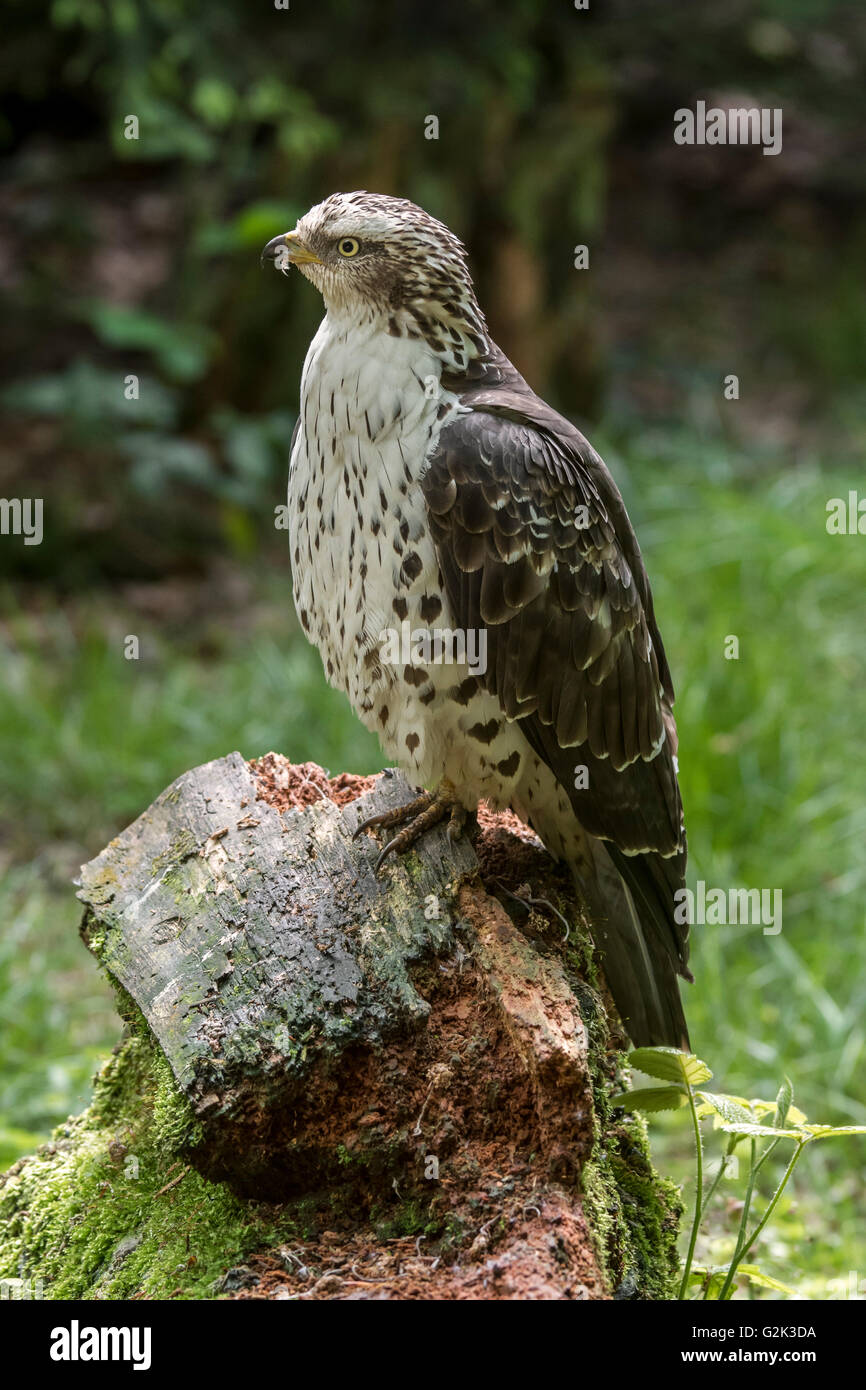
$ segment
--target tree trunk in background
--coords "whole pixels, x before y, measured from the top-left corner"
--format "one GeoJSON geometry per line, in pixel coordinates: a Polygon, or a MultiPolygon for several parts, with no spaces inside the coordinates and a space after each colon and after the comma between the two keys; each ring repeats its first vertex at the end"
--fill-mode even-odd
{"type": "Polygon", "coordinates": [[[515,817],[480,812],[478,831],[453,847],[438,827],[410,854],[374,873],[380,842],[368,832],[351,839],[359,821],[412,795],[400,774],[329,779],[320,768],[270,755],[250,765],[237,753],[182,775],[141,817],[82,870],[83,936],[117,985],[129,1037],[98,1079],[94,1104],[41,1151],[12,1168],[0,1193],[0,1266],[45,1282],[45,1296],[579,1299],[670,1296],[679,1208],[677,1197],[650,1167],[642,1121],[608,1106],[622,1060],[571,881],[515,817]]]}

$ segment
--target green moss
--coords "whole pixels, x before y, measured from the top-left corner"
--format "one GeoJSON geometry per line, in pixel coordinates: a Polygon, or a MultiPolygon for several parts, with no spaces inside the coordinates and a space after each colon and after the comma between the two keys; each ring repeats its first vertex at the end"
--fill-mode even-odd
{"type": "Polygon", "coordinates": [[[179,865],[186,859],[197,853],[198,847],[194,836],[188,829],[182,829],[174,842],[162,853],[156,856],[152,862],[152,875],[156,877],[168,870],[179,865]]]}
{"type": "MultiPolygon", "coordinates": [[[[578,987],[581,995],[588,990],[599,993],[600,985],[595,950],[590,935],[581,922],[572,928],[567,942],[563,944],[562,950],[563,964],[570,983],[578,987]]],[[[561,908],[567,908],[567,904],[560,904],[561,908]]]]}
{"type": "Polygon", "coordinates": [[[80,933],[88,948],[107,971],[109,980],[120,974],[129,960],[129,947],[119,928],[104,917],[99,921],[89,908],[81,925],[80,933]]]}
{"type": "Polygon", "coordinates": [[[149,1039],[136,1030],[98,1074],[94,1102],[84,1114],[60,1127],[49,1144],[11,1169],[0,1192],[0,1276],[42,1279],[44,1295],[52,1299],[127,1298],[140,1293],[151,1298],[212,1296],[223,1270],[274,1235],[254,1208],[236,1198],[225,1185],[209,1183],[175,1157],[181,1141],[188,1143],[194,1128],[188,1105],[179,1095],[167,1063],[149,1039]]]}
{"type": "Polygon", "coordinates": [[[601,995],[594,950],[586,929],[580,923],[563,948],[564,966],[587,1029],[597,1137],[592,1153],[581,1172],[583,1200],[599,1263],[611,1291],[618,1297],[663,1300],[675,1298],[679,1269],[677,1242],[682,1205],[677,1185],[659,1176],[652,1166],[646,1124],[643,1116],[610,1110],[609,1095],[627,1086],[625,1056],[612,1061],[609,1023],[601,995]]]}
{"type": "Polygon", "coordinates": [[[430,1202],[414,1197],[399,1203],[394,1210],[383,1211],[374,1209],[371,1213],[371,1220],[377,1239],[384,1241],[421,1234],[429,1236],[437,1234],[441,1227],[441,1222],[431,1219],[430,1202]]]}
{"type": "Polygon", "coordinates": [[[592,1155],[582,1170],[583,1200],[600,1267],[612,1291],[619,1297],[664,1300],[674,1298],[679,1267],[677,1241],[682,1205],[676,1184],[659,1177],[651,1163],[645,1120],[640,1115],[628,1115],[614,1123],[610,1121],[601,1133],[592,1155]]]}

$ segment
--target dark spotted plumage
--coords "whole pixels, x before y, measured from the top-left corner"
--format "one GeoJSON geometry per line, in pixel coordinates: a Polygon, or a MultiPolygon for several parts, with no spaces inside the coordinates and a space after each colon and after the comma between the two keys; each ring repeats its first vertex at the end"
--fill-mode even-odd
{"type": "MultiPolygon", "coordinates": [[[[660,1018],[646,1021],[644,1037],[676,1044],[687,1041],[674,974],[687,972],[687,930],[674,921],[674,894],[684,883],[686,844],[676,767],[676,732],[672,712],[674,692],[640,552],[621,497],[605,465],[578,430],[537,397],[495,347],[459,395],[466,414],[456,414],[442,432],[422,484],[451,608],[463,625],[487,629],[489,667],[483,680],[567,793],[575,816],[586,831],[601,839],[637,903],[653,974],[665,984],[660,1018]],[[575,766],[586,767],[587,786],[576,786],[575,766]]],[[[635,966],[608,953],[607,968],[615,994],[626,998],[635,966]]]]}
{"type": "Polygon", "coordinates": [[[301,415],[293,444],[289,502],[295,600],[304,629],[320,649],[329,679],[348,694],[363,721],[377,732],[387,753],[419,783],[448,785],[470,810],[481,798],[512,807],[536,829],[552,854],[567,860],[590,902],[605,970],[627,1029],[639,1044],[688,1042],[676,978],[687,971],[687,930],[674,917],[674,895],[683,885],[686,849],[677,779],[672,683],[637,542],[612,476],[580,432],[537,397],[488,336],[459,241],[435,219],[405,201],[360,193],[332,196],[302,219],[295,233],[273,240],[321,290],[328,310],[304,365],[301,415]],[[444,665],[391,645],[395,628],[483,633],[487,644],[484,670],[458,660],[444,665]]]}

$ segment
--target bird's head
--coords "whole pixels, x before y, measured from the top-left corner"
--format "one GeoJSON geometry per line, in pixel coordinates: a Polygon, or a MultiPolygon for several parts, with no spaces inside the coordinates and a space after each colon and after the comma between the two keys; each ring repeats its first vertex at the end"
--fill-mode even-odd
{"type": "Polygon", "coordinates": [[[476,300],[463,245],[446,226],[407,200],[362,191],[333,194],[303,216],[294,230],[273,238],[264,249],[261,260],[270,259],[285,273],[293,264],[320,290],[330,316],[377,324],[396,337],[423,338],[449,366],[463,368],[470,359],[483,355],[488,346],[486,326],[476,300]]]}

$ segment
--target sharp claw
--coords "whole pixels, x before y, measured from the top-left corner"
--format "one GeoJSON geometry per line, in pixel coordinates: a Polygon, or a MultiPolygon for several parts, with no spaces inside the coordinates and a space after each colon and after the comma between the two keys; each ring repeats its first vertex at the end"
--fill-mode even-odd
{"type": "Polygon", "coordinates": [[[446,814],[450,805],[451,814],[446,833],[450,844],[454,844],[463,833],[467,819],[466,809],[449,796],[422,791],[416,799],[405,806],[370,817],[359,824],[351,837],[355,841],[365,830],[380,827],[386,830],[395,825],[405,825],[403,829],[386,844],[375,861],[374,872],[378,872],[390,854],[398,854],[411,847],[421,835],[431,828],[446,814]]]}
{"type": "Polygon", "coordinates": [[[386,813],[381,813],[370,817],[359,824],[352,836],[353,842],[362,833],[367,829],[374,828],[382,823],[386,817],[386,813]]]}
{"type": "Polygon", "coordinates": [[[431,798],[429,794],[422,793],[411,802],[401,807],[371,816],[359,824],[352,836],[353,842],[364,830],[380,827],[389,828],[393,825],[410,821],[425,810],[431,798]],[[424,801],[423,805],[417,803],[424,801]]]}
{"type": "Polygon", "coordinates": [[[378,856],[374,868],[374,872],[378,873],[384,862],[397,848],[399,835],[387,843],[378,856]]]}

